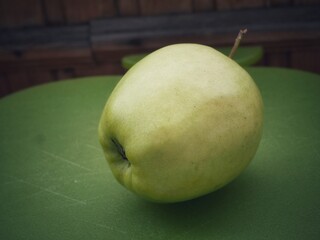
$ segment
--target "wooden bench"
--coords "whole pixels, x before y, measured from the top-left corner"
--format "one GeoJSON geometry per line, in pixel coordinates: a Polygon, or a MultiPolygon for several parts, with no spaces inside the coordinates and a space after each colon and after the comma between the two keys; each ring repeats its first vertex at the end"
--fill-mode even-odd
{"type": "Polygon", "coordinates": [[[319,72],[320,52],[319,42],[320,38],[320,5],[310,7],[290,7],[251,9],[171,15],[116,18],[93,20],[88,23],[64,26],[23,28],[13,29],[0,29],[0,97],[7,94],[26,87],[45,82],[90,75],[121,74],[125,72],[121,65],[121,60],[124,55],[145,52],[149,52],[165,45],[181,42],[195,42],[218,47],[232,45],[235,38],[240,28],[248,28],[249,31],[242,42],[243,46],[260,45],[264,47],[265,56],[260,64],[274,66],[284,66],[319,72]]]}

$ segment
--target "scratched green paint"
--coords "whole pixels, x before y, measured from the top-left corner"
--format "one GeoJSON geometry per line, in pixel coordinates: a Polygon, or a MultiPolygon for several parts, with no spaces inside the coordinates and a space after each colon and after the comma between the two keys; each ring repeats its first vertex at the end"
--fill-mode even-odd
{"type": "Polygon", "coordinates": [[[319,227],[320,219],[319,201],[320,177],[320,107],[320,75],[286,69],[268,68],[248,68],[249,72],[257,82],[261,90],[265,104],[265,121],[263,138],[256,157],[245,172],[231,184],[220,190],[204,197],[183,203],[162,205],[147,202],[124,189],[114,180],[101,151],[97,138],[97,126],[105,101],[120,77],[93,77],[76,80],[58,82],[29,89],[0,99],[0,239],[97,239],[270,239],[319,239],[320,233],[319,227]]]}

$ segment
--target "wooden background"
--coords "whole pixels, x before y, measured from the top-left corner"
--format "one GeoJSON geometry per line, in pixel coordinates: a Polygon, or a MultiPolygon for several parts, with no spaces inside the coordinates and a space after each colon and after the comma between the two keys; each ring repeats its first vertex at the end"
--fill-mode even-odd
{"type": "Polygon", "coordinates": [[[302,6],[319,4],[320,0],[0,0],[0,27],[7,27],[36,26],[47,26],[61,24],[67,24],[84,23],[97,18],[115,17],[136,16],[142,16],[178,13],[189,13],[205,11],[216,11],[247,8],[259,8],[281,6],[302,6]]]}
{"type": "MultiPolygon", "coordinates": [[[[185,36],[170,35],[162,37],[156,36],[151,39],[147,37],[132,38],[128,37],[125,42],[120,42],[105,29],[113,25],[113,32],[117,32],[118,23],[124,25],[123,31],[131,31],[129,36],[135,35],[132,31],[142,31],[138,28],[130,28],[130,19],[148,19],[152,16],[168,16],[168,19],[181,15],[196,16],[200,13],[218,13],[231,12],[236,14],[242,11],[250,13],[260,9],[283,9],[284,13],[292,8],[309,7],[319,7],[320,0],[191,0],[0,0],[0,97],[24,88],[34,85],[62,79],[93,75],[116,74],[125,73],[120,64],[121,58],[127,54],[151,51],[164,45],[176,42],[191,41],[217,46],[231,45],[237,32],[223,32],[185,36]],[[120,19],[126,19],[122,23],[120,19]]],[[[319,44],[320,36],[319,31],[315,31],[315,27],[308,24],[306,30],[297,32],[296,29],[264,32],[260,31],[249,33],[243,44],[248,45],[262,45],[265,50],[265,56],[260,65],[291,67],[320,73],[320,49],[319,44]]],[[[255,18],[249,21],[254,22],[255,18]]]]}

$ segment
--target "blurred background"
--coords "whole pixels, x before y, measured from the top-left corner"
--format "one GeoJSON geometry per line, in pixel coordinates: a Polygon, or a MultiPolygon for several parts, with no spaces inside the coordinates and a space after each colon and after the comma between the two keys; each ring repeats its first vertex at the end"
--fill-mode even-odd
{"type": "Polygon", "coordinates": [[[183,42],[192,42],[206,44],[217,48],[232,46],[238,31],[246,27],[248,31],[240,46],[260,46],[263,50],[263,56],[254,64],[260,66],[273,66],[293,68],[320,73],[320,0],[180,0],[0,0],[0,97],[19,90],[39,84],[58,80],[88,76],[123,74],[126,70],[121,64],[124,57],[139,53],[147,53],[168,44],[183,42]]]}

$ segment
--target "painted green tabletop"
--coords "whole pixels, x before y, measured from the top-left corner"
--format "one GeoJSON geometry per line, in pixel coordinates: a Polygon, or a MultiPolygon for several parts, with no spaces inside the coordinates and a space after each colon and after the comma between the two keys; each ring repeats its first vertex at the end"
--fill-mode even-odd
{"type": "Polygon", "coordinates": [[[263,138],[256,156],[245,172],[230,184],[218,191],[197,199],[181,203],[164,205],[147,202],[127,191],[116,182],[111,174],[98,143],[97,130],[98,121],[106,100],[119,79],[117,76],[101,77],[91,77],[75,80],[57,82],[28,89],[4,98],[0,102],[0,239],[64,240],[86,239],[224,239],[320,239],[320,106],[320,76],[302,71],[274,68],[248,68],[249,73],[253,76],[261,90],[265,104],[265,121],[263,138]]]}
{"type": "MultiPolygon", "coordinates": [[[[263,56],[263,48],[260,46],[253,46],[249,47],[239,47],[236,52],[233,58],[236,62],[242,66],[249,66],[253,65],[261,60],[263,56]]],[[[123,68],[128,69],[129,69],[135,64],[147,55],[147,53],[144,53],[140,54],[134,54],[123,57],[121,61],[123,68]]],[[[229,54],[231,50],[231,47],[219,47],[221,48],[217,48],[217,50],[226,55],[230,55],[229,54]]]]}

